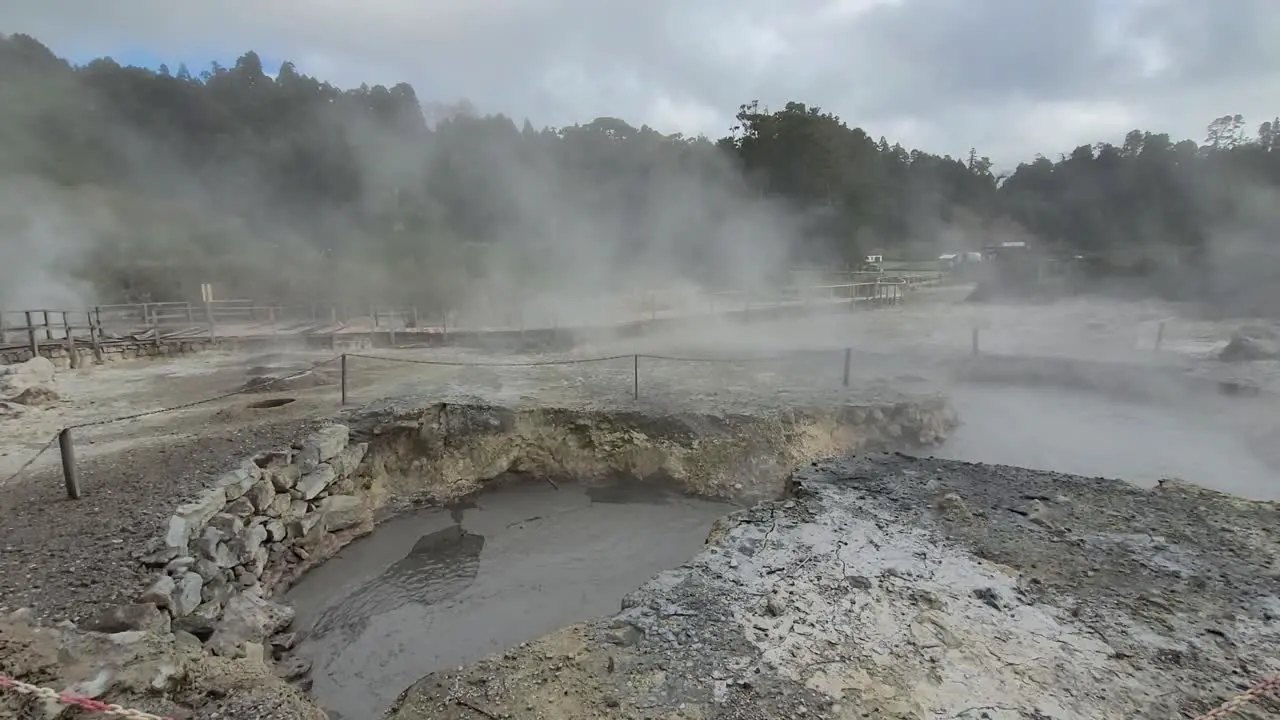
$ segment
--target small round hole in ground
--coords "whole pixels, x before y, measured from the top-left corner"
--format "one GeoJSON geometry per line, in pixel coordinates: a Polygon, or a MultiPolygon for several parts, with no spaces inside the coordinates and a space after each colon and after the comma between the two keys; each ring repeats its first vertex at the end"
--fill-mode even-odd
{"type": "Polygon", "coordinates": [[[249,405],[249,409],[269,409],[281,407],[295,402],[295,398],[274,398],[256,402],[249,405]]]}

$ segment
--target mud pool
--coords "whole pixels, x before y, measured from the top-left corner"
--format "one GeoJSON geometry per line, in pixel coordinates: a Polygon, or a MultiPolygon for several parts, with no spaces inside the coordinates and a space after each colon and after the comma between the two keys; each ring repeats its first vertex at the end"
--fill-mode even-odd
{"type": "Polygon", "coordinates": [[[1251,499],[1280,501],[1280,456],[1275,456],[1275,441],[1266,439],[1271,429],[1248,414],[1272,416],[1261,400],[1244,400],[1192,409],[1153,403],[1119,401],[1098,393],[1053,389],[982,384],[957,386],[947,391],[962,423],[933,455],[946,459],[999,464],[1082,475],[1122,479],[1145,487],[1154,486],[1161,478],[1176,477],[1199,485],[1251,499]]]}
{"type": "Polygon", "coordinates": [[[393,519],[306,576],[286,596],[298,612],[297,626],[308,633],[296,652],[313,662],[313,694],[335,720],[365,720],[379,717],[402,690],[429,672],[470,662],[576,622],[617,611],[620,600],[654,574],[682,564],[699,551],[715,519],[729,511],[729,506],[655,489],[638,491],[611,484],[593,487],[528,479],[479,496],[470,508],[422,510],[393,519]]]}

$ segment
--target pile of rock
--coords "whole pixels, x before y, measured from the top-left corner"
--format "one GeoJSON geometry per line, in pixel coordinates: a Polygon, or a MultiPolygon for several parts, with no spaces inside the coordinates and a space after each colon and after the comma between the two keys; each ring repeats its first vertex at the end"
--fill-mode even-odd
{"type": "Polygon", "coordinates": [[[348,426],[336,424],[324,427],[291,449],[260,454],[225,474],[193,500],[177,508],[169,520],[166,536],[155,541],[142,563],[163,571],[133,606],[109,611],[134,615],[134,620],[116,625],[166,625],[199,638],[216,654],[234,657],[264,653],[263,643],[272,642],[279,650],[288,649],[293,639],[270,637],[286,629],[294,617],[291,609],[268,600],[275,588],[350,537],[372,529],[372,509],[355,473],[367,451],[367,443],[350,443],[348,426]]]}
{"type": "Polygon", "coordinates": [[[1262,325],[1252,325],[1239,328],[1234,332],[1229,342],[1219,353],[1219,359],[1228,362],[1242,362],[1262,360],[1272,360],[1280,358],[1280,331],[1273,327],[1262,325]]]}
{"type": "Polygon", "coordinates": [[[0,416],[22,414],[28,407],[44,407],[61,399],[52,386],[55,374],[55,368],[52,362],[42,357],[37,357],[15,365],[0,365],[0,416]]]}

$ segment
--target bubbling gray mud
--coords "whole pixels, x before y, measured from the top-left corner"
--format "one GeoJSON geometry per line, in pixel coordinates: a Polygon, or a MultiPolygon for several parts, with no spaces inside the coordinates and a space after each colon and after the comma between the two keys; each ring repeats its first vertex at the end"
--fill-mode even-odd
{"type": "Polygon", "coordinates": [[[615,485],[586,486],[530,480],[479,496],[469,508],[421,510],[390,520],[303,578],[287,595],[307,636],[296,652],[312,662],[313,694],[332,717],[350,720],[377,719],[405,688],[427,673],[474,661],[571,624],[616,611],[621,598],[655,574],[684,563],[699,551],[713,522],[731,509],[725,504],[689,498],[657,489],[615,485]]]}
{"type": "Polygon", "coordinates": [[[1204,407],[1194,412],[1185,406],[1121,401],[1096,393],[1041,387],[1035,388],[985,384],[955,386],[947,392],[962,423],[933,455],[940,458],[1005,465],[1097,477],[1121,479],[1149,488],[1163,478],[1175,477],[1201,486],[1256,500],[1280,500],[1280,463],[1264,461],[1249,443],[1244,420],[1204,407]]]}

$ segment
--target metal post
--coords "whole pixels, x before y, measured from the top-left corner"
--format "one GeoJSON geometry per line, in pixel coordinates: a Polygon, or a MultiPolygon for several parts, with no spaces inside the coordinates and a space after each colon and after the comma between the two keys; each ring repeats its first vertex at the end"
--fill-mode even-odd
{"type": "Polygon", "coordinates": [[[65,487],[68,498],[73,500],[80,499],[81,493],[76,468],[73,440],[70,429],[66,428],[60,431],[58,436],[65,487]]]}
{"type": "Polygon", "coordinates": [[[848,388],[850,380],[851,358],[852,349],[847,347],[844,351],[842,385],[848,388]]]}
{"type": "Polygon", "coordinates": [[[1158,351],[1161,349],[1166,323],[1163,319],[1158,326],[1157,333],[1153,350],[1158,351]]]}
{"type": "Polygon", "coordinates": [[[32,311],[25,311],[25,316],[28,334],[29,346],[33,357],[39,356],[39,345],[35,330],[32,311]]]}
{"type": "Polygon", "coordinates": [[[347,402],[347,378],[348,374],[347,369],[347,354],[341,354],[340,363],[341,370],[340,375],[341,401],[341,405],[345,406],[347,402]]]}
{"type": "Polygon", "coordinates": [[[972,346],[972,355],[977,357],[980,353],[980,333],[979,328],[975,325],[972,329],[972,334],[971,338],[972,346]]]}
{"type": "Polygon", "coordinates": [[[53,339],[51,328],[50,318],[48,309],[47,310],[42,311],[46,339],[51,340],[53,339]]]}
{"type": "Polygon", "coordinates": [[[637,400],[639,396],[638,391],[638,354],[633,355],[633,398],[637,400]]]}

